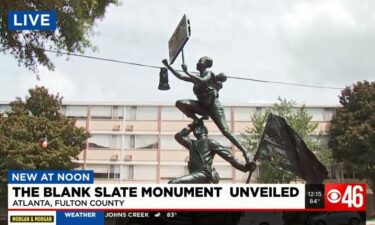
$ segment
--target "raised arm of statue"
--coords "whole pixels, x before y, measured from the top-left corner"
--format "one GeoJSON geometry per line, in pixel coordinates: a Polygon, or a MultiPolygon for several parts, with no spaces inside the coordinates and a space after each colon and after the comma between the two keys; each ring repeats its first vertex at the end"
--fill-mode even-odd
{"type": "Polygon", "coordinates": [[[182,64],[181,66],[183,71],[184,71],[184,73],[190,77],[194,77],[194,75],[190,73],[189,72],[187,68],[187,65],[186,64],[182,64]]]}
{"type": "Polygon", "coordinates": [[[163,59],[165,60],[162,60],[162,62],[166,68],[172,72],[172,74],[173,74],[179,79],[189,82],[194,82],[190,77],[184,76],[182,75],[171,67],[168,63],[167,59],[163,59]]]}
{"type": "Polygon", "coordinates": [[[190,138],[189,137],[190,132],[191,134],[191,129],[185,128],[179,132],[175,134],[175,140],[180,144],[185,147],[185,148],[190,149],[192,142],[190,138]]]}

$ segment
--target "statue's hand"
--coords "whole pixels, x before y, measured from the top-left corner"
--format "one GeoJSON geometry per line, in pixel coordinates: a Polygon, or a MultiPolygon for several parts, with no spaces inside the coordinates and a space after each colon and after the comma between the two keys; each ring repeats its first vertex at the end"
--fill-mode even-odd
{"type": "Polygon", "coordinates": [[[170,65],[168,64],[168,60],[167,59],[163,59],[162,62],[165,66],[166,66],[170,65]]]}
{"type": "Polygon", "coordinates": [[[253,162],[248,162],[250,163],[246,163],[246,167],[247,171],[253,172],[256,168],[256,164],[253,162]]]}
{"type": "Polygon", "coordinates": [[[186,64],[182,64],[181,66],[183,71],[186,72],[187,72],[187,65],[186,64]]]}
{"type": "Polygon", "coordinates": [[[191,130],[194,129],[194,128],[197,124],[197,120],[194,120],[192,123],[188,124],[188,126],[191,130]]]}
{"type": "Polygon", "coordinates": [[[252,159],[252,153],[249,151],[248,151],[242,156],[244,156],[246,163],[250,163],[250,162],[252,159]]]}

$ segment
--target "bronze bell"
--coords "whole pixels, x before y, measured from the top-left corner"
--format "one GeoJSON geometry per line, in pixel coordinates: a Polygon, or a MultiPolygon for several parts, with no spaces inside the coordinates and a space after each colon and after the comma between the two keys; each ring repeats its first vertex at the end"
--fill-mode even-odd
{"type": "Polygon", "coordinates": [[[168,73],[167,68],[163,67],[161,69],[160,67],[159,80],[159,84],[158,89],[161,90],[169,90],[170,88],[168,81],[168,73]]]}

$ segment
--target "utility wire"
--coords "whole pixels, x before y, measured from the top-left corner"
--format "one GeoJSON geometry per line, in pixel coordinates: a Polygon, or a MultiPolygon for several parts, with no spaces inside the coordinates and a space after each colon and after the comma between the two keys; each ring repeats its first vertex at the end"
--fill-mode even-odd
{"type": "Polygon", "coordinates": [[[304,87],[317,88],[330,89],[341,90],[344,89],[339,87],[323,86],[313,85],[297,83],[287,82],[274,81],[264,80],[255,79],[251,78],[247,78],[234,76],[226,76],[229,78],[241,80],[244,80],[257,82],[268,83],[279,84],[286,85],[297,86],[304,87]]]}
{"type": "MultiPolygon", "coordinates": [[[[136,66],[159,69],[163,67],[157,66],[144,64],[140,63],[126,61],[107,58],[91,56],[73,53],[64,52],[60,52],[51,50],[44,49],[45,53],[46,52],[61,54],[78,57],[91,59],[111,62],[125,64],[136,66]]],[[[275,84],[288,85],[293,86],[306,87],[313,88],[328,89],[341,90],[344,88],[337,87],[325,86],[313,85],[297,83],[289,82],[272,81],[268,80],[263,80],[250,78],[235,76],[226,76],[229,78],[233,79],[250,81],[257,82],[275,84]]]]}
{"type": "Polygon", "coordinates": [[[112,59],[99,57],[90,56],[86,55],[71,53],[54,51],[52,50],[48,50],[44,49],[45,52],[47,52],[61,54],[78,57],[91,59],[105,61],[117,63],[126,64],[136,66],[146,67],[151,68],[155,68],[159,69],[163,67],[157,66],[149,65],[138,63],[125,61],[112,59]]]}

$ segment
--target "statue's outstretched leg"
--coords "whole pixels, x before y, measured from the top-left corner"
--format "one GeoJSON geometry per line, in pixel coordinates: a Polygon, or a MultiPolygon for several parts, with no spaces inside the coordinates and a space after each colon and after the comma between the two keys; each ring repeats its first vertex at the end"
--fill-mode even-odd
{"type": "Polygon", "coordinates": [[[209,114],[211,118],[215,123],[224,136],[232,142],[243,154],[246,160],[246,161],[250,160],[248,154],[249,154],[247,150],[243,147],[239,140],[237,139],[233,133],[231,133],[227,123],[224,110],[220,102],[216,99],[209,107],[209,114]]]}
{"type": "Polygon", "coordinates": [[[209,176],[206,172],[201,172],[195,172],[191,174],[173,179],[168,182],[170,184],[183,184],[204,183],[211,183],[209,176]]]}

